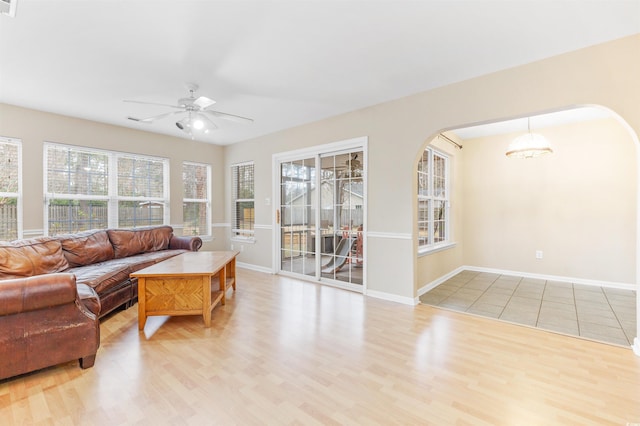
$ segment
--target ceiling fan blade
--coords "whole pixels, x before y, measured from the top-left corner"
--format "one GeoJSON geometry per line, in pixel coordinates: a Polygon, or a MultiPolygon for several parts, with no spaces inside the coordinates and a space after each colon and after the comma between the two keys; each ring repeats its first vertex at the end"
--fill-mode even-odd
{"type": "Polygon", "coordinates": [[[183,109],[183,107],[178,105],[173,105],[165,104],[150,102],[131,100],[123,100],[123,102],[134,103],[150,105],[154,105],[168,107],[174,108],[183,109]]]}
{"type": "Polygon", "coordinates": [[[182,113],[182,111],[173,111],[171,112],[162,114],[144,118],[126,117],[129,119],[133,121],[147,123],[151,123],[156,120],[160,119],[173,115],[182,113]]]}
{"type": "Polygon", "coordinates": [[[255,120],[252,119],[236,115],[210,110],[205,110],[200,112],[210,114],[215,117],[232,121],[240,123],[251,123],[255,120]]]}
{"type": "Polygon", "coordinates": [[[216,101],[204,96],[199,97],[193,101],[193,104],[196,105],[202,109],[208,108],[216,103],[216,101]]]}

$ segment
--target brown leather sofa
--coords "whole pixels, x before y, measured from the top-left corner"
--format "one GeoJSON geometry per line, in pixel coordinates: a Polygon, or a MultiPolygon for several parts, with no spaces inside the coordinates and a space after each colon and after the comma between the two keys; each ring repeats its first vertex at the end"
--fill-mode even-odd
{"type": "Polygon", "coordinates": [[[99,343],[99,319],[120,307],[129,308],[137,300],[137,279],[128,277],[131,273],[158,262],[185,252],[199,250],[202,244],[200,237],[177,237],[169,225],[149,228],[93,230],[80,233],[5,242],[0,242],[0,379],[10,377],[76,359],[80,360],[80,367],[85,368],[93,366],[99,343]]]}

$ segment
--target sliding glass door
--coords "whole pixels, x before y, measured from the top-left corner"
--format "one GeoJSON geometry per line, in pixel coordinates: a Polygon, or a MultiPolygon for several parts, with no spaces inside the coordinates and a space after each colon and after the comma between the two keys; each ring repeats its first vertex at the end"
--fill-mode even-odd
{"type": "Polygon", "coordinates": [[[277,224],[279,238],[278,247],[280,271],[296,275],[303,275],[330,284],[361,291],[364,283],[364,250],[365,214],[366,210],[364,152],[362,147],[334,152],[319,152],[314,155],[280,161],[277,164],[280,173],[279,192],[280,199],[277,224]]]}
{"type": "Polygon", "coordinates": [[[315,255],[315,247],[313,237],[316,226],[313,198],[316,192],[316,157],[283,162],[280,165],[280,248],[281,270],[284,271],[314,276],[316,268],[314,259],[315,255]]]}

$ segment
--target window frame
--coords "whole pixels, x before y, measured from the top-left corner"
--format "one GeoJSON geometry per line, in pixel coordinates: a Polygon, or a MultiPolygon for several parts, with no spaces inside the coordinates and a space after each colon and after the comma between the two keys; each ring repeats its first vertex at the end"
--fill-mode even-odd
{"type": "Polygon", "coordinates": [[[23,164],[22,149],[22,140],[20,139],[4,137],[0,136],[0,144],[5,145],[14,145],[17,149],[17,192],[9,191],[0,191],[0,197],[16,198],[16,239],[20,239],[23,238],[23,195],[22,168],[23,164]]]}
{"type": "Polygon", "coordinates": [[[450,206],[451,194],[450,156],[428,145],[424,150],[416,168],[417,186],[417,234],[418,254],[420,255],[444,249],[453,245],[451,237],[451,210],[450,206]],[[443,176],[435,176],[434,163],[436,158],[443,159],[443,176]],[[443,226],[441,231],[444,235],[442,240],[436,241],[436,222],[441,222],[443,226]],[[436,206],[439,202],[443,207],[445,217],[435,218],[436,206]],[[436,178],[444,179],[444,183],[440,186],[441,192],[436,195],[435,184],[436,178]],[[426,238],[420,235],[426,228],[426,238]],[[426,181],[426,185],[421,185],[421,179],[426,181]],[[424,161],[425,153],[428,157],[428,162],[424,161]],[[421,207],[426,204],[426,208],[421,207]],[[425,171],[425,162],[427,165],[425,171]]]}
{"type": "MultiPolygon", "coordinates": [[[[43,213],[44,235],[52,235],[51,230],[49,212],[49,207],[52,200],[70,200],[101,201],[106,203],[107,213],[106,228],[117,228],[132,229],[138,227],[150,226],[149,223],[136,224],[132,227],[120,226],[119,202],[157,203],[163,206],[162,225],[168,224],[170,216],[169,181],[169,158],[99,149],[90,147],[70,145],[52,142],[45,142],[43,148],[43,172],[44,194],[44,206],[43,213]],[[62,149],[68,152],[77,152],[106,157],[106,194],[100,195],[63,193],[53,192],[49,190],[50,171],[48,167],[48,161],[51,149],[62,149]],[[162,166],[162,196],[142,196],[120,195],[119,186],[120,178],[118,169],[119,160],[125,158],[132,159],[138,161],[145,161],[160,162],[162,166]]],[[[56,234],[61,233],[76,232],[65,228],[56,234]]]]}
{"type": "Polygon", "coordinates": [[[252,161],[234,164],[230,166],[231,174],[231,240],[243,242],[255,242],[255,163],[252,161]],[[239,198],[238,193],[240,186],[240,180],[239,173],[240,167],[245,167],[252,166],[251,180],[253,198],[239,198]],[[250,229],[243,228],[239,228],[238,223],[238,203],[252,203],[253,214],[249,222],[250,229]]]}
{"type": "Polygon", "coordinates": [[[210,164],[193,162],[187,161],[183,161],[182,165],[183,183],[183,235],[186,228],[184,209],[186,203],[201,203],[205,204],[206,212],[206,225],[205,233],[197,234],[202,238],[210,239],[212,236],[211,215],[212,207],[211,197],[212,173],[212,168],[210,164]],[[205,190],[206,198],[185,198],[186,191],[184,185],[186,181],[184,178],[184,170],[185,166],[205,167],[206,171],[206,188],[205,190]]]}

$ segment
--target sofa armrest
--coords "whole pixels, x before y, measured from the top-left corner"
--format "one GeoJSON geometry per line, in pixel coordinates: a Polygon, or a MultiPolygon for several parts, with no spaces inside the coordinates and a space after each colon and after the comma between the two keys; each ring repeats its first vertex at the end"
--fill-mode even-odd
{"type": "Polygon", "coordinates": [[[202,241],[200,237],[196,236],[183,236],[181,237],[173,235],[170,240],[168,249],[182,249],[192,251],[198,251],[202,246],[202,241]]]}
{"type": "Polygon", "coordinates": [[[89,312],[97,317],[99,316],[101,309],[101,305],[99,297],[93,288],[85,284],[77,284],[78,299],[80,303],[79,305],[81,309],[89,312]]]}
{"type": "Polygon", "coordinates": [[[76,279],[73,274],[63,273],[54,273],[29,277],[12,279],[0,281],[0,316],[26,312],[71,303],[75,303],[77,294],[76,279]]]}

